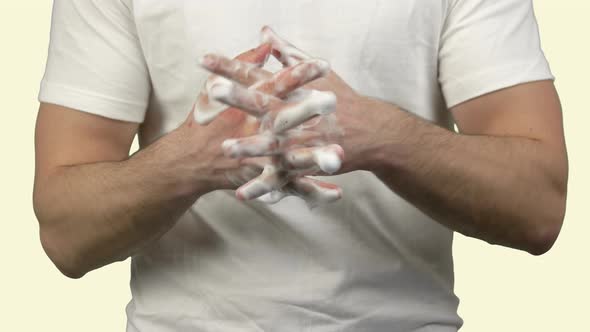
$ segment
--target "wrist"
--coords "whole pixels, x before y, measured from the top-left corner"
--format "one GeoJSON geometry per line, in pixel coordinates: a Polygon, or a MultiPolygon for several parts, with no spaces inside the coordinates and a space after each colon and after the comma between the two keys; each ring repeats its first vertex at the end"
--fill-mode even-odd
{"type": "Polygon", "coordinates": [[[395,113],[401,111],[395,106],[370,97],[362,96],[358,96],[348,105],[352,108],[347,113],[347,118],[342,120],[345,124],[345,131],[344,142],[346,158],[345,167],[345,171],[362,170],[369,171],[375,173],[381,172],[386,166],[391,157],[392,150],[395,146],[392,124],[397,121],[395,113]],[[361,114],[363,116],[354,116],[361,114]]]}
{"type": "Polygon", "coordinates": [[[193,128],[186,128],[182,125],[141,150],[128,161],[137,165],[133,168],[144,173],[146,180],[151,183],[151,187],[164,195],[172,198],[185,199],[189,197],[197,198],[218,188],[219,177],[209,173],[208,168],[195,156],[199,154],[194,151],[194,144],[189,135],[189,130],[197,130],[193,128]]]}
{"type": "Polygon", "coordinates": [[[451,132],[407,112],[392,104],[375,99],[369,98],[371,104],[370,109],[376,112],[377,121],[373,121],[373,131],[366,158],[365,167],[380,178],[403,177],[414,169],[423,167],[423,157],[427,156],[428,163],[439,154],[443,153],[454,136],[451,132]]]}

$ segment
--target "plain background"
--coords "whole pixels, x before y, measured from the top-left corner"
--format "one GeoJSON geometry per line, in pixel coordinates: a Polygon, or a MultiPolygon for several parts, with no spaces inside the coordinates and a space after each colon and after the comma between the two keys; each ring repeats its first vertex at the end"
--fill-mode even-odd
{"type": "MultiPolygon", "coordinates": [[[[557,244],[548,254],[539,258],[457,235],[455,243],[456,273],[456,291],[461,299],[460,312],[465,321],[463,332],[512,331],[581,331],[587,328],[590,311],[590,243],[587,239],[590,228],[587,216],[590,161],[588,142],[590,70],[590,2],[583,0],[540,0],[535,2],[544,49],[557,80],[556,84],[562,100],[570,162],[569,198],[565,224],[557,244]]],[[[38,239],[38,225],[32,210],[31,197],[34,169],[34,124],[38,105],[36,98],[46,59],[50,21],[51,1],[5,1],[0,1],[0,102],[2,119],[0,133],[1,172],[0,179],[0,331],[123,331],[125,327],[124,308],[130,297],[128,262],[115,264],[89,274],[81,280],[69,280],[58,273],[43,252],[38,239]]]]}

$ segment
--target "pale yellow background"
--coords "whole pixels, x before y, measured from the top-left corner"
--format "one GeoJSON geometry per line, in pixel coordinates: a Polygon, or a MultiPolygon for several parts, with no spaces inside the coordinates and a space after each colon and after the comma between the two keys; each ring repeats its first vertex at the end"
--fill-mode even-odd
{"type": "MultiPolygon", "coordinates": [[[[557,80],[557,86],[563,102],[566,132],[570,158],[570,184],[567,217],[558,243],[550,253],[542,257],[535,257],[457,236],[455,245],[457,293],[461,299],[460,313],[465,320],[463,332],[543,331],[589,331],[590,307],[590,251],[588,210],[590,203],[588,192],[590,184],[590,157],[587,145],[590,140],[590,90],[590,2],[583,0],[538,0],[536,4],[537,16],[540,24],[543,46],[557,80]]],[[[124,308],[130,296],[128,288],[129,274],[128,262],[116,264],[89,274],[81,280],[70,280],[60,275],[45,256],[39,243],[37,223],[32,210],[31,197],[34,165],[33,152],[34,121],[38,104],[36,98],[46,59],[51,5],[51,1],[18,1],[2,0],[0,4],[0,67],[0,154],[1,158],[0,189],[0,331],[123,331],[125,327],[124,308]]]]}

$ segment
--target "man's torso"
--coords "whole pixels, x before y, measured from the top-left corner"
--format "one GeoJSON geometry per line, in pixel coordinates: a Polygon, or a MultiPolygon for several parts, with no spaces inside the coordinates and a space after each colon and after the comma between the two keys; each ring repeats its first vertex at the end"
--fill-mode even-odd
{"type": "MultiPolygon", "coordinates": [[[[329,179],[344,189],[344,197],[340,202],[310,210],[298,198],[288,198],[271,207],[258,202],[238,203],[230,192],[218,191],[202,197],[161,240],[133,258],[132,283],[133,299],[127,308],[130,331],[452,331],[462,324],[456,313],[458,301],[454,295],[451,250],[452,232],[436,223],[399,197],[368,172],[354,172],[329,179]]],[[[259,29],[266,23],[306,52],[330,61],[332,68],[360,93],[389,101],[422,117],[449,128],[451,122],[438,84],[438,61],[439,39],[448,8],[445,0],[391,1],[269,1],[257,0],[235,1],[129,0],[152,82],[152,95],[145,122],[140,130],[140,143],[145,145],[178,126],[186,117],[196,96],[208,74],[197,66],[199,56],[212,52],[233,56],[259,44],[259,29]]]]}

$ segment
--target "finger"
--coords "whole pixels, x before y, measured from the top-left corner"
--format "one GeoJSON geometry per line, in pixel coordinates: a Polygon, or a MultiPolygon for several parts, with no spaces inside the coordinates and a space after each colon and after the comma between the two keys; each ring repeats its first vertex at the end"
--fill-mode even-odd
{"type": "MultiPolygon", "coordinates": [[[[193,116],[196,122],[202,125],[206,125],[213,121],[217,116],[228,108],[227,105],[209,99],[208,92],[211,86],[223,78],[217,75],[213,75],[208,78],[195,102],[193,106],[193,116]]],[[[255,64],[261,66],[266,62],[272,49],[272,44],[264,43],[256,48],[248,51],[237,56],[236,59],[243,62],[255,64]]]]}
{"type": "Polygon", "coordinates": [[[295,178],[288,186],[309,203],[314,204],[319,204],[330,203],[340,199],[342,196],[342,189],[336,185],[318,180],[307,177],[295,178]]]}
{"type": "Polygon", "coordinates": [[[319,115],[327,115],[335,111],[336,105],[336,96],[332,92],[318,91],[312,90],[303,100],[293,103],[284,103],[281,100],[254,90],[244,88],[237,85],[226,79],[218,79],[209,89],[209,98],[243,110],[256,117],[261,117],[272,110],[273,114],[272,131],[275,133],[280,133],[300,125],[313,118],[319,115]]]}
{"type": "Polygon", "coordinates": [[[259,169],[258,175],[260,174],[266,165],[273,164],[274,161],[272,157],[267,156],[264,156],[260,157],[252,157],[244,158],[239,161],[240,165],[256,167],[259,169]]]}
{"type": "Polygon", "coordinates": [[[320,204],[324,204],[334,202],[342,197],[342,190],[337,186],[324,182],[305,177],[296,179],[293,183],[288,184],[283,190],[276,190],[259,197],[258,200],[268,204],[275,204],[287,197],[294,196],[304,199],[308,205],[312,207],[320,204]]]}
{"type": "MultiPolygon", "coordinates": [[[[344,134],[344,130],[337,125],[336,113],[332,113],[325,116],[321,116],[314,117],[300,125],[298,127],[280,134],[284,138],[281,142],[281,147],[283,151],[300,146],[304,147],[325,146],[327,141],[333,144],[341,144],[344,134]]],[[[273,125],[267,126],[267,130],[271,130],[273,125]]]]}
{"type": "Polygon", "coordinates": [[[283,141],[281,143],[281,147],[286,149],[295,147],[296,146],[316,146],[325,142],[327,137],[325,133],[321,131],[311,130],[299,130],[299,128],[296,130],[290,130],[283,133],[280,135],[283,137],[283,141]]]}
{"type": "Polygon", "coordinates": [[[280,162],[290,169],[295,168],[308,168],[319,166],[322,171],[329,174],[336,172],[338,169],[332,171],[328,171],[339,167],[329,165],[335,165],[337,161],[329,161],[338,158],[342,162],[344,155],[342,148],[335,144],[327,146],[317,146],[322,142],[314,139],[322,134],[312,135],[308,137],[314,137],[311,141],[307,141],[305,137],[297,137],[289,138],[278,136],[266,132],[261,134],[241,138],[227,139],[222,144],[222,149],[226,157],[237,159],[255,159],[258,157],[278,156],[281,152],[286,151],[282,158],[287,160],[280,162]],[[316,145],[309,147],[304,145],[311,144],[316,145]]]}
{"type": "Polygon", "coordinates": [[[285,68],[269,78],[254,85],[252,88],[270,94],[279,98],[284,98],[290,93],[307,84],[319,78],[327,75],[330,71],[330,67],[327,61],[319,59],[308,59],[292,67],[285,68]]]}
{"type": "Polygon", "coordinates": [[[266,165],[261,175],[250,181],[236,190],[236,197],[241,200],[249,200],[257,198],[275,190],[277,190],[284,186],[288,181],[285,172],[272,165],[266,165]]]}
{"type": "Polygon", "coordinates": [[[244,62],[256,64],[262,67],[268,59],[272,51],[272,45],[269,43],[263,43],[257,47],[236,56],[235,59],[244,62]]]}
{"type": "Polygon", "coordinates": [[[274,135],[267,133],[261,134],[243,138],[225,140],[222,144],[222,148],[226,156],[232,158],[241,158],[265,156],[276,154],[279,148],[279,138],[274,135]]]}
{"type": "Polygon", "coordinates": [[[248,89],[236,83],[227,80],[219,81],[209,88],[209,97],[214,100],[242,110],[256,117],[261,117],[268,113],[269,110],[282,106],[284,102],[277,98],[259,91],[248,89]]]}
{"type": "Polygon", "coordinates": [[[231,59],[215,54],[207,54],[201,58],[199,62],[202,67],[213,73],[247,86],[251,85],[262,80],[266,80],[272,77],[271,73],[261,68],[260,64],[247,62],[236,59],[231,59]]]}
{"type": "Polygon", "coordinates": [[[308,121],[304,123],[301,127],[308,131],[316,131],[322,133],[325,141],[329,141],[335,143],[337,143],[341,141],[344,135],[344,129],[339,126],[338,122],[337,113],[333,113],[326,116],[314,118],[319,121],[308,121]]]}
{"type": "Polygon", "coordinates": [[[302,169],[311,168],[315,166],[319,167],[324,172],[328,174],[336,173],[341,167],[344,157],[344,151],[341,146],[335,144],[321,147],[314,147],[295,149],[287,151],[283,156],[284,160],[288,167],[302,169]]]}
{"type": "Polygon", "coordinates": [[[335,112],[337,99],[335,94],[331,92],[313,90],[306,98],[299,102],[287,104],[279,109],[273,111],[273,122],[272,129],[274,133],[281,133],[298,126],[316,116],[329,114],[335,112]]]}
{"type": "Polygon", "coordinates": [[[264,26],[261,31],[261,38],[263,43],[270,43],[272,46],[272,53],[277,59],[280,62],[287,67],[293,66],[302,61],[311,57],[305,53],[297,48],[274,32],[270,27],[264,26]]]}
{"type": "Polygon", "coordinates": [[[292,195],[289,194],[285,192],[277,190],[271,192],[257,198],[260,201],[267,204],[275,204],[279,202],[283,199],[292,195]]]}
{"type": "Polygon", "coordinates": [[[228,180],[236,186],[241,186],[255,178],[260,175],[263,168],[262,167],[258,167],[254,165],[244,165],[239,168],[227,171],[225,175],[228,180]]]}
{"type": "Polygon", "coordinates": [[[193,115],[196,122],[202,125],[206,125],[213,121],[217,116],[228,108],[228,106],[222,103],[210,99],[208,91],[209,91],[210,87],[221,82],[226,79],[219,76],[212,76],[207,80],[200,93],[194,105],[194,113],[193,115]]]}
{"type": "MultiPolygon", "coordinates": [[[[338,124],[338,119],[335,113],[329,113],[322,116],[315,116],[310,118],[300,125],[298,126],[297,130],[290,131],[282,134],[293,132],[297,133],[302,132],[320,132],[325,139],[329,141],[337,141],[344,135],[344,131],[338,124]]],[[[301,88],[294,91],[289,94],[285,101],[292,104],[302,101],[310,97],[314,93],[314,89],[308,89],[309,85],[305,88],[301,88]]],[[[267,124],[266,130],[272,129],[272,124],[267,124]]],[[[267,117],[267,123],[270,117],[267,117]]]]}

